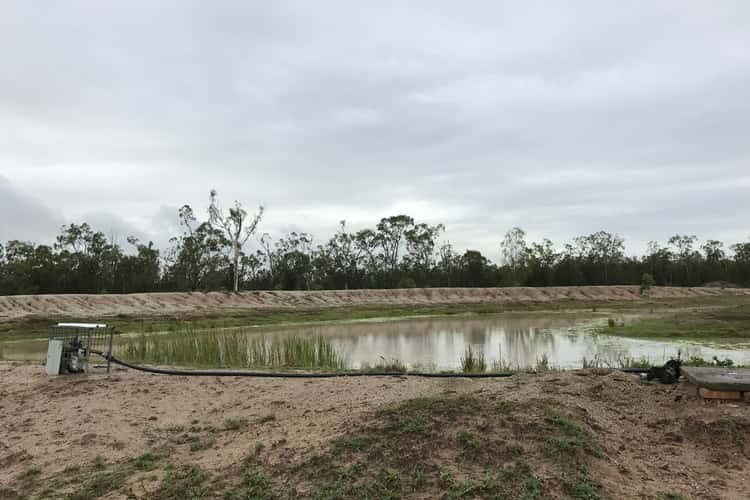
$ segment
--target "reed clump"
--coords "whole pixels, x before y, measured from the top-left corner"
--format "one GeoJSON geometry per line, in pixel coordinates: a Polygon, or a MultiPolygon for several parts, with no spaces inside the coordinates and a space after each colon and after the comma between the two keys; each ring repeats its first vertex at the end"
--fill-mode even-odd
{"type": "Polygon", "coordinates": [[[347,361],[336,349],[332,343],[325,338],[296,336],[267,338],[242,331],[205,331],[190,329],[176,334],[141,335],[123,338],[124,344],[120,348],[120,355],[131,361],[170,365],[179,365],[213,367],[272,368],[294,368],[339,370],[347,368],[347,361]]]}
{"type": "Polygon", "coordinates": [[[475,373],[486,372],[487,364],[483,351],[475,350],[470,346],[467,346],[465,350],[464,354],[461,358],[461,368],[464,373],[475,373]]]}

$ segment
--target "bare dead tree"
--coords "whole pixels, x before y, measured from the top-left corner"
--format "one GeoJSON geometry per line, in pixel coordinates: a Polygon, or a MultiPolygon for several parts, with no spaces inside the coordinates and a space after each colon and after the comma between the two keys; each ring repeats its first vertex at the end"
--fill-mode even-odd
{"type": "Polygon", "coordinates": [[[233,289],[236,293],[239,287],[240,261],[243,246],[247,241],[255,232],[264,212],[264,208],[261,204],[249,220],[247,211],[243,209],[241,203],[235,200],[234,206],[229,209],[226,215],[219,205],[217,191],[213,188],[210,193],[209,218],[210,224],[226,234],[231,244],[232,250],[233,272],[233,289]]]}

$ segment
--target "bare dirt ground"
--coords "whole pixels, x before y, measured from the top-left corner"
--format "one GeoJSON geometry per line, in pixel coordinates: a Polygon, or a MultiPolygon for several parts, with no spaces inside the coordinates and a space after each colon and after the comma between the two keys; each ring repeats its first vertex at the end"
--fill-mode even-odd
{"type": "Polygon", "coordinates": [[[322,497],[323,482],[335,467],[359,467],[357,474],[337,475],[330,483],[340,488],[338,498],[358,498],[366,491],[369,498],[516,498],[516,494],[501,495],[503,484],[482,479],[505,465],[500,447],[523,459],[523,469],[511,469],[530,478],[520,485],[529,498],[750,498],[750,404],[704,403],[683,383],[671,386],[640,382],[636,376],[619,372],[589,371],[522,374],[504,379],[343,378],[314,380],[168,377],[127,371],[96,375],[48,378],[39,365],[4,363],[0,367],[0,496],[10,498],[68,496],[72,498],[271,498],[322,497]],[[417,458],[408,457],[410,486],[406,487],[395,455],[420,450],[417,458]],[[459,401],[420,418],[416,413],[434,407],[423,402],[459,401]],[[391,414],[378,413],[414,398],[429,398],[391,414]],[[227,488],[244,488],[242,496],[225,496],[227,488]],[[237,470],[251,463],[258,467],[243,477],[237,470]],[[448,448],[458,438],[463,445],[457,452],[448,448]],[[345,490],[345,481],[357,481],[355,490],[345,490]],[[569,433],[541,438],[555,429],[569,433]],[[165,450],[154,456],[143,454],[150,450],[165,450]],[[401,494],[384,495],[382,487],[401,494]],[[378,433],[391,444],[384,448],[378,433]],[[305,476],[305,467],[318,472],[305,476]],[[576,484],[572,475],[584,477],[576,484]],[[417,468],[412,460],[424,460],[417,468]]]}
{"type": "MultiPolygon", "coordinates": [[[[375,290],[294,291],[261,291],[234,293],[211,292],[207,293],[160,293],[84,295],[86,294],[0,296],[0,322],[39,318],[64,317],[88,318],[127,317],[157,317],[175,315],[240,314],[244,312],[259,312],[271,310],[293,310],[344,307],[393,306],[418,306],[452,304],[497,304],[521,302],[546,302],[572,300],[621,301],[644,300],[637,286],[573,286],[565,287],[446,288],[375,290]]],[[[750,289],[698,287],[689,288],[675,287],[655,287],[649,294],[649,299],[690,298],[725,296],[750,296],[750,289]]]]}

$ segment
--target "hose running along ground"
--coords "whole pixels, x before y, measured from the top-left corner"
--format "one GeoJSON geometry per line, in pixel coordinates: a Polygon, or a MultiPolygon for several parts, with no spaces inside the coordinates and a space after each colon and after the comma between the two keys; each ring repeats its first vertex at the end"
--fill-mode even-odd
{"type": "MultiPolygon", "coordinates": [[[[354,371],[307,373],[297,372],[236,371],[230,370],[189,370],[156,368],[129,363],[102,352],[91,351],[96,354],[111,362],[134,370],[156,374],[180,376],[212,376],[274,378],[326,378],[349,377],[381,377],[385,376],[394,377],[453,378],[505,378],[515,375],[509,372],[481,373],[449,373],[427,372],[388,372],[354,371]]],[[[617,370],[627,373],[649,373],[649,368],[621,368],[617,370]]]]}
{"type": "Polygon", "coordinates": [[[514,373],[442,373],[420,372],[380,372],[358,371],[326,372],[314,373],[280,372],[249,371],[215,370],[194,370],[164,369],[132,364],[102,352],[92,351],[94,353],[113,363],[135,370],[155,374],[185,376],[211,376],[275,378],[320,378],[384,376],[397,377],[450,378],[503,378],[510,377],[514,373]]]}

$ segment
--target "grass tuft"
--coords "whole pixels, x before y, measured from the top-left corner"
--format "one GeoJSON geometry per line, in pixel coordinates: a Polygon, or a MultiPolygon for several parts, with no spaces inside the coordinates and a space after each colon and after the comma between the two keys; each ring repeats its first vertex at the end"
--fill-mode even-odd
{"type": "Polygon", "coordinates": [[[483,352],[478,350],[474,350],[471,346],[467,346],[465,350],[464,354],[461,358],[461,364],[462,372],[467,373],[480,373],[486,371],[487,365],[485,357],[483,352]]]}
{"type": "Polygon", "coordinates": [[[225,419],[222,425],[223,430],[228,431],[233,431],[240,430],[244,428],[248,425],[249,421],[248,419],[243,417],[237,418],[229,418],[225,419]]]}
{"type": "Polygon", "coordinates": [[[206,484],[211,477],[208,472],[194,465],[190,465],[175,469],[169,470],[156,491],[154,492],[152,497],[161,500],[175,500],[208,498],[212,488],[206,484]]]}
{"type": "Polygon", "coordinates": [[[154,469],[161,458],[161,456],[157,454],[150,452],[146,452],[132,460],[132,464],[137,470],[144,471],[150,471],[154,469]]]}

